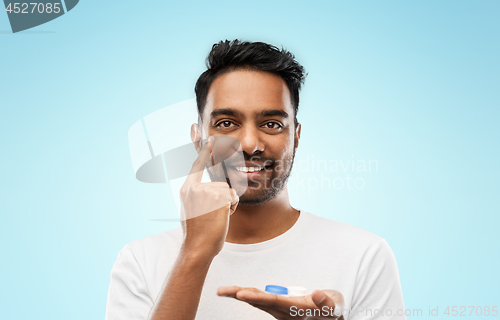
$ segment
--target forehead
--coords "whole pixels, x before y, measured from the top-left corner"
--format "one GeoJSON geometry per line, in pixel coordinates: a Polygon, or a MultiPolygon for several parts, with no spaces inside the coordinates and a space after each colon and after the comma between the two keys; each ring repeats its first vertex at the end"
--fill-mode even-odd
{"type": "Polygon", "coordinates": [[[277,75],[267,72],[243,70],[236,70],[220,75],[212,82],[207,96],[207,100],[203,114],[203,119],[210,119],[211,112],[217,109],[224,108],[236,109],[241,113],[247,115],[256,114],[267,109],[279,109],[286,112],[293,118],[293,107],[291,103],[289,90],[284,80],[277,75]]]}

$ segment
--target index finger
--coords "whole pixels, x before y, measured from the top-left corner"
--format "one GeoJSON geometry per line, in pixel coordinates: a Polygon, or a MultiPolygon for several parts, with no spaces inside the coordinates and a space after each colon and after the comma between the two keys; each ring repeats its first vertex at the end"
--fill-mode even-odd
{"type": "Polygon", "coordinates": [[[210,155],[210,151],[209,146],[211,137],[209,137],[209,138],[203,147],[199,154],[197,159],[195,160],[193,164],[190,172],[187,178],[186,177],[185,185],[190,185],[197,182],[201,182],[203,174],[204,169],[206,165],[208,159],[210,155]]]}

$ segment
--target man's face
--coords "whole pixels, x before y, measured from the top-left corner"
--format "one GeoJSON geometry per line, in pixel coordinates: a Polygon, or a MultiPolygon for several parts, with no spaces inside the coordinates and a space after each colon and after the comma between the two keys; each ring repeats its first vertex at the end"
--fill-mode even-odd
{"type": "MultiPolygon", "coordinates": [[[[284,188],[292,167],[296,148],[300,137],[300,123],[296,129],[294,123],[294,110],[290,100],[290,92],[284,80],[278,76],[267,72],[237,70],[218,76],[211,85],[207,97],[202,119],[202,139],[211,136],[229,136],[239,140],[244,159],[237,162],[226,161],[228,174],[233,188],[238,192],[238,181],[245,181],[248,187],[240,197],[240,205],[259,205],[272,199],[284,188]]],[[[208,170],[213,181],[226,181],[219,178],[208,170]]]]}

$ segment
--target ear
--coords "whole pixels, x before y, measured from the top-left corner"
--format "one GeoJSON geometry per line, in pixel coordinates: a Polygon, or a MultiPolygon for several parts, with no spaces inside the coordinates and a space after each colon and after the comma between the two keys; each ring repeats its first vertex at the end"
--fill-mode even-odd
{"type": "Polygon", "coordinates": [[[302,124],[298,123],[296,128],[295,131],[295,137],[294,142],[295,140],[295,144],[294,148],[298,148],[300,138],[301,130],[301,125],[302,124]]]}
{"type": "Polygon", "coordinates": [[[191,139],[198,153],[200,152],[202,148],[201,143],[201,132],[199,127],[197,124],[193,123],[191,127],[191,139]]]}

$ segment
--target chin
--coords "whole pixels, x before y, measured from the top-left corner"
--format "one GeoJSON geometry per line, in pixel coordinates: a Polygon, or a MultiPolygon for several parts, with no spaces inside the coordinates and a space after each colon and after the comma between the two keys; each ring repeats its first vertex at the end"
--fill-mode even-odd
{"type": "Polygon", "coordinates": [[[277,195],[281,190],[270,189],[268,190],[260,190],[257,192],[251,192],[254,194],[248,194],[247,195],[248,191],[239,198],[239,204],[237,205],[250,206],[256,206],[264,204],[270,201],[277,196],[277,195]]]}

